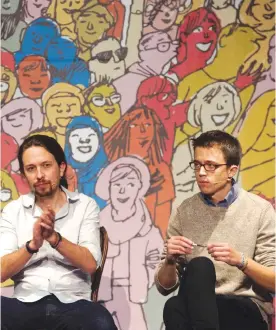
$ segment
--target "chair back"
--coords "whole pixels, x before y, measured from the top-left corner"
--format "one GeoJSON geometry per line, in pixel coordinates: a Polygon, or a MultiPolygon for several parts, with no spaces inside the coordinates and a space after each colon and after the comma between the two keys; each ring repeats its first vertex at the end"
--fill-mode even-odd
{"type": "Polygon", "coordinates": [[[108,249],[108,235],[106,230],[102,225],[100,228],[100,241],[101,253],[102,255],[100,264],[92,278],[92,285],[91,300],[95,302],[97,302],[98,297],[98,293],[100,285],[102,275],[107,255],[108,249]]]}

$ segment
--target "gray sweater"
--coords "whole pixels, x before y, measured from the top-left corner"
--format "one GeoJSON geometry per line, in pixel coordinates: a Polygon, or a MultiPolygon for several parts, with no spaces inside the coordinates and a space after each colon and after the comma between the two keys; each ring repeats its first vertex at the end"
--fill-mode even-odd
{"type": "MultiPolygon", "coordinates": [[[[248,257],[265,266],[275,268],[275,213],[273,208],[270,203],[260,197],[248,192],[241,188],[237,198],[228,208],[208,206],[203,200],[199,193],[183,201],[170,220],[167,233],[167,237],[176,236],[184,236],[199,244],[206,245],[209,243],[227,243],[236,250],[242,252],[248,257]]],[[[240,270],[223,262],[218,262],[213,260],[216,271],[216,294],[238,295],[250,297],[258,306],[263,316],[267,321],[267,315],[273,312],[271,295],[266,290],[255,284],[240,270]]],[[[166,295],[175,290],[179,284],[179,272],[177,281],[173,287],[168,289],[162,287],[158,280],[158,272],[164,261],[167,248],[165,243],[161,261],[155,275],[155,283],[160,293],[166,295]]],[[[189,262],[192,258],[200,256],[211,258],[206,248],[194,247],[192,255],[186,255],[181,258],[185,263],[189,262]]]]}

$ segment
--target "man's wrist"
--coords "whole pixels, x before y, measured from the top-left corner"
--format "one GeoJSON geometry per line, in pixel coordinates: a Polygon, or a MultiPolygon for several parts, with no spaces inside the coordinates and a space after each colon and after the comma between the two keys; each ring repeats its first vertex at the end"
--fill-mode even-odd
{"type": "Polygon", "coordinates": [[[172,255],[167,255],[165,259],[165,263],[168,265],[175,265],[176,263],[176,258],[172,255]]]}
{"type": "Polygon", "coordinates": [[[58,240],[58,236],[56,231],[54,231],[51,236],[47,239],[48,243],[52,246],[53,245],[55,245],[58,240]]]}
{"type": "Polygon", "coordinates": [[[53,249],[57,249],[59,245],[62,240],[62,237],[60,233],[59,232],[55,232],[56,238],[54,242],[52,243],[49,241],[50,244],[53,249]]]}
{"type": "Polygon", "coordinates": [[[31,241],[27,241],[25,247],[28,253],[33,254],[38,252],[39,251],[39,247],[36,246],[33,240],[29,240],[31,241]]]}
{"type": "Polygon", "coordinates": [[[244,271],[246,268],[248,264],[248,258],[245,257],[244,253],[241,253],[241,259],[240,264],[239,262],[236,266],[239,270],[244,271]]]}

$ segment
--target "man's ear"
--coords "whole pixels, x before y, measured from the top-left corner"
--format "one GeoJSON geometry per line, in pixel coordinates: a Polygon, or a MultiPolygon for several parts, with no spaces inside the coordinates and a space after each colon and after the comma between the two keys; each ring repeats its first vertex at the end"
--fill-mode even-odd
{"type": "Polygon", "coordinates": [[[235,165],[231,165],[229,169],[228,178],[231,179],[235,176],[239,169],[239,166],[235,165]]]}

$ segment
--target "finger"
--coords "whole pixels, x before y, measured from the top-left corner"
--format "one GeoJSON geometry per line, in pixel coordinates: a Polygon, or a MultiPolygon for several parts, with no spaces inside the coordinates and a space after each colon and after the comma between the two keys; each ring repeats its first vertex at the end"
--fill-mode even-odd
{"type": "Polygon", "coordinates": [[[257,82],[260,82],[266,79],[266,76],[261,76],[257,78],[257,82]]]}
{"type": "Polygon", "coordinates": [[[214,258],[225,257],[229,257],[229,252],[225,251],[221,252],[214,252],[210,255],[214,258]]]}
{"type": "Polygon", "coordinates": [[[45,223],[50,226],[54,227],[54,225],[53,221],[52,221],[46,217],[41,221],[41,223],[45,223]]]}
{"type": "Polygon", "coordinates": [[[254,73],[254,75],[257,75],[261,73],[263,66],[263,64],[260,64],[258,68],[254,73]]]}
{"type": "Polygon", "coordinates": [[[168,248],[171,247],[181,247],[186,248],[193,249],[193,246],[192,245],[182,241],[175,241],[168,243],[168,248]]]}
{"type": "Polygon", "coordinates": [[[192,250],[191,249],[177,248],[178,249],[174,249],[168,250],[168,254],[171,255],[176,255],[191,254],[192,252],[192,250]]]}
{"type": "Polygon", "coordinates": [[[183,236],[175,236],[170,239],[173,241],[180,241],[185,243],[189,243],[187,244],[191,245],[193,244],[193,241],[183,236]]]}
{"type": "Polygon", "coordinates": [[[181,237],[181,241],[188,243],[190,245],[194,244],[192,243],[194,242],[186,237],[182,236],[181,237]]]}
{"type": "Polygon", "coordinates": [[[238,74],[241,74],[242,73],[244,69],[244,65],[241,65],[238,71],[238,74]]]}
{"type": "Polygon", "coordinates": [[[252,71],[255,66],[257,62],[255,59],[250,65],[247,71],[245,72],[250,73],[252,71]]]}
{"type": "Polygon", "coordinates": [[[213,247],[209,249],[208,250],[209,253],[216,252],[228,251],[228,252],[230,251],[230,247],[228,245],[226,246],[221,246],[213,247]]]}
{"type": "Polygon", "coordinates": [[[224,262],[228,264],[228,258],[226,257],[215,257],[214,259],[215,261],[219,261],[224,262]]]}
{"type": "Polygon", "coordinates": [[[43,213],[40,218],[42,222],[52,222],[51,218],[47,215],[49,214],[43,213]]]}
{"type": "Polygon", "coordinates": [[[45,218],[46,216],[50,221],[54,222],[55,218],[53,214],[51,213],[53,212],[47,212],[49,211],[46,212],[43,214],[45,218]]]}
{"type": "Polygon", "coordinates": [[[55,214],[55,213],[53,209],[49,204],[47,207],[47,210],[53,214],[54,216],[55,214]]]}
{"type": "Polygon", "coordinates": [[[192,246],[192,248],[188,246],[177,245],[173,244],[174,245],[168,245],[168,250],[170,254],[172,250],[182,251],[181,252],[181,253],[192,252],[193,248],[192,246]]]}
{"type": "Polygon", "coordinates": [[[47,216],[44,212],[40,217],[40,222],[46,221],[47,217],[47,216]]]}
{"type": "Polygon", "coordinates": [[[45,214],[41,220],[43,220],[40,222],[45,223],[48,225],[53,227],[54,226],[54,222],[47,216],[45,214]]]}
{"type": "Polygon", "coordinates": [[[168,251],[175,250],[180,250],[185,252],[187,251],[191,251],[193,250],[193,246],[192,248],[188,246],[176,245],[169,245],[168,247],[168,251]]]}
{"type": "Polygon", "coordinates": [[[53,227],[50,226],[45,223],[42,222],[40,225],[42,227],[49,230],[53,230],[53,227]]]}
{"type": "Polygon", "coordinates": [[[49,210],[48,208],[46,212],[44,212],[44,213],[51,217],[53,220],[55,217],[55,211],[54,213],[53,209],[49,208],[49,210]]]}
{"type": "Polygon", "coordinates": [[[179,248],[177,249],[173,249],[167,252],[170,254],[191,254],[193,251],[191,249],[185,248],[187,249],[183,248],[179,248]]]}

